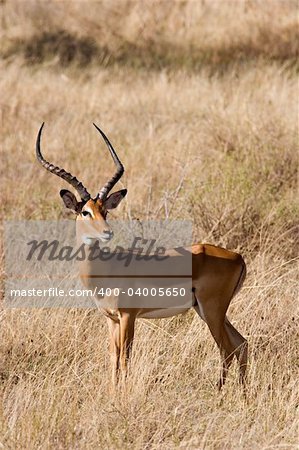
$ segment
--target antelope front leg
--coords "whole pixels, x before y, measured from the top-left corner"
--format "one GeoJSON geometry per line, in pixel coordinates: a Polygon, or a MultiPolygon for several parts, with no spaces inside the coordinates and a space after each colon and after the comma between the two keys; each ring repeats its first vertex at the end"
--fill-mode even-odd
{"type": "Polygon", "coordinates": [[[129,359],[131,353],[134,335],[135,318],[136,319],[135,315],[129,312],[121,312],[120,315],[120,368],[124,378],[125,378],[127,369],[127,363],[129,359]]]}
{"type": "Polygon", "coordinates": [[[107,322],[109,331],[110,344],[109,346],[112,372],[111,377],[111,392],[115,391],[115,388],[117,384],[119,375],[119,369],[120,347],[120,323],[109,318],[107,318],[107,322]]]}

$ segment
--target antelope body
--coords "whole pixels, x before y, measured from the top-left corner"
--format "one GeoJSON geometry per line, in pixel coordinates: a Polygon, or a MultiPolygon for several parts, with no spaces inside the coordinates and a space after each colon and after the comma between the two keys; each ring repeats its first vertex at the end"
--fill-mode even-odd
{"type": "MultiPolygon", "coordinates": [[[[246,340],[234,327],[227,318],[226,313],[232,299],[240,289],[246,275],[246,266],[241,254],[208,244],[195,244],[190,247],[185,248],[192,260],[192,304],[182,304],[174,308],[168,307],[151,308],[123,306],[122,302],[117,298],[111,298],[111,305],[105,298],[105,305],[102,310],[107,319],[110,338],[110,349],[112,368],[112,381],[113,385],[117,383],[120,371],[125,374],[133,343],[135,322],[138,318],[152,319],[156,318],[169,317],[185,312],[192,307],[207,325],[220,351],[223,365],[218,385],[220,389],[225,382],[228,369],[235,355],[239,364],[240,380],[244,385],[247,362],[248,345],[246,340]]],[[[77,226],[77,241],[91,247],[96,240],[104,243],[110,241],[113,237],[113,231],[106,220],[107,212],[117,207],[128,191],[123,189],[108,195],[114,186],[124,173],[124,168],[110,142],[103,132],[94,124],[104,140],[116,166],[116,171],[112,178],[102,187],[96,197],[92,198],[81,182],[65,170],[51,164],[45,160],[41,153],[40,145],[41,135],[44,124],[42,124],[38,134],[36,145],[36,155],[39,162],[50,172],[62,178],[74,187],[80,196],[79,202],[73,193],[64,189],[59,192],[64,204],[76,214],[77,226]]],[[[80,273],[83,284],[88,287],[95,286],[98,282],[91,274],[92,267],[83,261],[80,265],[80,273]]],[[[171,259],[175,257],[175,253],[171,249],[168,253],[171,259]]]]}

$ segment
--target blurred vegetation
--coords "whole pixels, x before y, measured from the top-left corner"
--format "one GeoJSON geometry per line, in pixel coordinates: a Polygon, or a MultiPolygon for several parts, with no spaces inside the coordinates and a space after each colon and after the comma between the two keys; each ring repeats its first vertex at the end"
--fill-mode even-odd
{"type": "Polygon", "coordinates": [[[295,15],[297,3],[290,1],[282,2],[276,1],[259,4],[260,11],[256,7],[256,2],[238,2],[233,9],[228,1],[220,8],[213,2],[185,2],[157,1],[149,2],[141,7],[141,2],[126,0],[110,2],[92,2],[86,10],[76,3],[40,2],[29,1],[25,3],[16,1],[3,3],[2,58],[11,58],[18,54],[22,56],[27,64],[40,64],[51,61],[55,64],[66,66],[72,64],[81,67],[91,64],[106,67],[118,65],[138,69],[154,70],[169,69],[175,70],[184,69],[197,71],[208,67],[211,73],[222,73],[237,65],[245,66],[256,61],[276,61],[298,69],[299,30],[295,15]],[[232,21],[232,26],[228,30],[226,22],[234,18],[234,8],[239,20],[236,27],[236,21],[232,21]],[[285,20],[278,20],[280,15],[285,20]]]}
{"type": "Polygon", "coordinates": [[[173,70],[182,69],[197,71],[207,67],[211,73],[222,73],[237,65],[245,66],[256,61],[277,61],[298,69],[299,28],[295,26],[289,26],[272,33],[261,29],[254,41],[250,39],[238,42],[233,42],[226,46],[212,47],[190,44],[175,44],[165,41],[145,41],[138,43],[123,41],[116,48],[100,45],[90,36],[78,36],[63,30],[44,32],[34,35],[26,41],[18,40],[10,44],[2,56],[8,58],[18,54],[22,55],[27,64],[40,64],[54,60],[58,64],[64,67],[72,64],[81,67],[85,67],[90,64],[94,64],[104,67],[119,65],[137,69],[156,70],[169,69],[173,70]]]}

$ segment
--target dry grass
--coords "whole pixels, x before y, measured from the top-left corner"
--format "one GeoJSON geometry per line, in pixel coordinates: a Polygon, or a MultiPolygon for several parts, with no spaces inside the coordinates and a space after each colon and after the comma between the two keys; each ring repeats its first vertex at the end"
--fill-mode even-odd
{"type": "Polygon", "coordinates": [[[36,134],[41,122],[46,121],[43,144],[45,156],[75,173],[94,194],[113,168],[106,157],[105,149],[91,125],[93,120],[105,130],[118,150],[127,170],[123,183],[129,190],[128,198],[113,216],[123,218],[190,218],[194,224],[194,240],[207,241],[241,251],[248,263],[248,276],[244,287],[228,311],[232,321],[250,343],[247,403],[237,383],[236,367],[232,368],[227,385],[220,395],[215,388],[220,366],[218,352],[204,324],[192,313],[169,320],[138,321],[133,358],[127,383],[114,399],[108,394],[109,368],[105,322],[97,312],[76,310],[2,310],[0,355],[1,397],[0,444],[5,448],[112,448],[131,448],[291,449],[298,445],[298,423],[295,418],[298,405],[297,299],[298,209],[296,199],[298,88],[294,58],[296,54],[296,3],[290,1],[221,3],[211,2],[152,2],[143,7],[141,3],[113,1],[82,8],[80,2],[3,2],[2,35],[6,57],[1,62],[2,155],[1,178],[1,218],[6,219],[52,219],[66,217],[58,192],[63,183],[41,170],[35,161],[34,148],[36,134]],[[73,39],[91,39],[96,49],[105,47],[114,64],[94,56],[83,63],[77,53],[66,65],[60,56],[60,47],[49,47],[31,67],[24,51],[39,31],[56,35],[60,29],[73,39]],[[173,48],[184,48],[190,56],[181,59],[171,54],[173,48]],[[143,52],[129,54],[133,44],[143,52]],[[203,54],[210,55],[200,59],[200,67],[193,63],[203,54]],[[151,42],[157,51],[147,51],[151,42]],[[61,12],[68,13],[62,21],[61,12]]]}
{"type": "Polygon", "coordinates": [[[3,43],[2,54],[8,57],[17,53],[22,54],[29,64],[44,62],[66,66],[72,63],[81,66],[92,63],[107,67],[118,65],[129,67],[161,70],[168,67],[178,69],[185,67],[193,71],[208,67],[211,73],[218,72],[222,73],[237,63],[247,65],[257,60],[274,61],[297,66],[299,37],[298,23],[296,19],[297,3],[291,0],[253,1],[244,1],[234,2],[233,8],[230,1],[224,1],[220,8],[218,2],[164,1],[137,2],[133,0],[117,0],[112,2],[90,2],[88,9],[83,7],[81,2],[47,2],[25,1],[4,2],[2,35],[3,43]]]}

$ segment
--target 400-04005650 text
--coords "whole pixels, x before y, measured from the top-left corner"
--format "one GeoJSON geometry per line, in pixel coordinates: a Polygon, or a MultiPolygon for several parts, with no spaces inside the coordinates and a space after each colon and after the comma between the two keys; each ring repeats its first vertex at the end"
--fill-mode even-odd
{"type": "Polygon", "coordinates": [[[38,289],[34,288],[30,289],[11,289],[10,294],[13,297],[39,297],[54,296],[59,297],[72,296],[70,297],[79,296],[85,296],[92,297],[96,295],[101,296],[113,296],[126,295],[130,297],[134,296],[153,297],[159,296],[161,297],[165,296],[184,297],[186,294],[186,289],[182,287],[180,288],[174,287],[170,288],[129,288],[125,289],[115,288],[106,288],[84,289],[71,289],[66,291],[56,287],[44,289],[38,289]]]}

